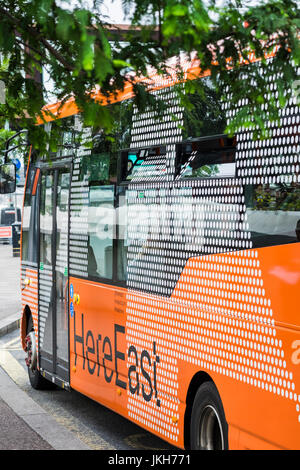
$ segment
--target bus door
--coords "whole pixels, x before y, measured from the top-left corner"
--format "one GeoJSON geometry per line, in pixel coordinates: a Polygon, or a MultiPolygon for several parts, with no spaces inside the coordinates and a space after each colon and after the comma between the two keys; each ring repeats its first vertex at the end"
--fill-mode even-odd
{"type": "Polygon", "coordinates": [[[69,227],[69,199],[70,177],[70,167],[53,168],[42,171],[41,184],[40,222],[39,288],[39,350],[40,368],[69,383],[69,356],[68,293],[68,249],[69,227]]]}

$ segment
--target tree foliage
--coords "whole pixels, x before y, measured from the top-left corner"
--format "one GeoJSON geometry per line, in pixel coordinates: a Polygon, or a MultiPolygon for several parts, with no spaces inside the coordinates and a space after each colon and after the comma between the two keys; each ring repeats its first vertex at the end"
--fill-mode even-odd
{"type": "MultiPolygon", "coordinates": [[[[103,1],[96,1],[89,10],[78,0],[75,7],[65,7],[66,3],[58,0],[0,0],[0,80],[4,81],[6,89],[5,103],[0,105],[0,128],[7,121],[17,129],[26,128],[33,143],[42,149],[46,147],[47,134],[34,124],[47,100],[46,89],[36,78],[46,69],[52,80],[57,97],[64,102],[72,96],[81,110],[86,125],[100,126],[109,131],[114,125],[113,118],[108,108],[100,107],[91,97],[91,89],[100,88],[103,96],[110,96],[124,87],[125,83],[131,82],[134,90],[134,102],[141,110],[148,106],[158,105],[153,96],[145,92],[145,85],[134,78],[149,75],[149,67],[156,69],[159,74],[168,74],[168,59],[185,54],[189,57],[196,54],[203,71],[210,68],[212,81],[219,92],[237,106],[242,97],[243,102],[229,123],[228,132],[232,133],[241,126],[252,127],[256,135],[264,136],[266,132],[265,122],[278,119],[278,107],[283,107],[295,92],[300,59],[299,35],[300,27],[300,14],[297,0],[268,0],[252,5],[240,0],[227,0],[218,8],[215,1],[187,0],[123,0],[124,8],[131,12],[132,29],[119,35],[112,30],[103,13],[103,1]],[[259,66],[247,66],[250,53],[259,60],[259,66]],[[271,85],[270,76],[275,77],[276,93],[271,85]],[[272,61],[267,59],[272,54],[272,61]]],[[[183,71],[178,60],[176,72],[180,80],[183,71]]],[[[190,87],[191,94],[195,93],[199,84],[197,80],[197,85],[190,87]]]]}

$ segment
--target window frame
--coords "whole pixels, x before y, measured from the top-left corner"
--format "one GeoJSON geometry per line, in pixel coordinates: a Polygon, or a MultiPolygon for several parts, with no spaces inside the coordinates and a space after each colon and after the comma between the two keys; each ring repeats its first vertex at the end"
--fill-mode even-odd
{"type": "MultiPolygon", "coordinates": [[[[88,279],[97,282],[99,282],[107,284],[115,284],[116,280],[115,271],[115,251],[116,237],[112,237],[112,264],[111,268],[112,270],[112,277],[110,278],[101,276],[97,276],[91,275],[88,272],[88,279]]],[[[116,205],[116,184],[104,184],[102,185],[98,185],[99,187],[104,186],[102,187],[109,186],[113,186],[113,208],[115,211],[116,205]]],[[[90,188],[94,186],[89,184],[89,195],[90,193],[90,188]]],[[[95,207],[88,204],[87,208],[91,207],[95,207]]],[[[91,246],[89,242],[87,247],[91,246]]],[[[95,184],[94,187],[98,187],[95,184]]],[[[89,232],[87,234],[89,237],[89,232]]]]}
{"type": "MultiPolygon", "coordinates": [[[[182,152],[182,147],[187,144],[195,142],[196,143],[203,141],[215,140],[217,138],[221,138],[225,137],[228,138],[228,134],[217,134],[215,135],[207,136],[186,140],[176,143],[174,167],[174,182],[185,181],[213,180],[222,179],[222,180],[229,179],[236,179],[236,160],[234,160],[235,168],[234,175],[222,176],[209,176],[197,177],[193,176],[184,178],[180,176],[180,171],[182,167],[182,162],[181,158],[182,152]]],[[[237,137],[234,135],[233,139],[237,137]]],[[[237,150],[236,148],[235,154],[237,150]]]]}
{"type": "Polygon", "coordinates": [[[119,150],[119,153],[117,169],[117,175],[118,185],[141,184],[141,181],[135,181],[124,179],[125,170],[128,163],[128,156],[130,152],[137,152],[158,149],[160,149],[161,153],[155,155],[160,156],[165,156],[167,153],[167,149],[165,144],[160,144],[158,145],[146,146],[134,148],[131,147],[119,150]]]}
{"type": "MultiPolygon", "coordinates": [[[[119,231],[118,226],[118,220],[115,216],[115,225],[114,229],[115,235],[112,240],[112,278],[108,278],[100,276],[95,276],[87,273],[87,277],[81,276],[76,275],[76,277],[89,280],[90,281],[107,285],[125,288],[127,284],[126,279],[118,279],[118,239],[119,241],[118,235],[119,231]]],[[[128,186],[128,182],[124,182],[127,184],[121,184],[119,179],[120,161],[120,152],[118,152],[117,164],[116,171],[116,182],[110,184],[99,181],[97,181],[98,185],[94,185],[89,183],[88,187],[90,192],[90,188],[94,186],[113,186],[114,190],[114,200],[113,207],[115,211],[119,206],[119,193],[118,189],[119,187],[123,188],[128,186]]],[[[85,207],[89,208],[89,204],[85,207]]],[[[84,158],[84,155],[80,156],[84,158]]]]}

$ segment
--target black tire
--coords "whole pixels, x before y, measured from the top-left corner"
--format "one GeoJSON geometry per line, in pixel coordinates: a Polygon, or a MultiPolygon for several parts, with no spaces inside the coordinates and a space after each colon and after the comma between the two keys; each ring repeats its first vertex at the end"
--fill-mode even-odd
{"type": "Polygon", "coordinates": [[[193,405],[192,410],[190,426],[190,446],[191,450],[228,450],[228,424],[227,424],[223,407],[219,394],[213,382],[204,382],[199,388],[196,394],[193,405]]]}
{"type": "MultiPolygon", "coordinates": [[[[46,379],[42,376],[37,368],[32,369],[29,367],[27,367],[29,380],[32,387],[37,390],[51,390],[57,387],[54,384],[46,379]]],[[[31,332],[35,331],[34,330],[32,317],[30,316],[27,327],[27,335],[31,332]]]]}

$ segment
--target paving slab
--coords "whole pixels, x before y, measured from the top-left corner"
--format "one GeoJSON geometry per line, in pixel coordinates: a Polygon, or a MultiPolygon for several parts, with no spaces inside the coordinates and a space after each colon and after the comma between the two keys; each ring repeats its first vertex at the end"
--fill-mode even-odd
{"type": "Polygon", "coordinates": [[[41,450],[45,449],[64,450],[89,450],[91,449],[71,432],[61,425],[39,405],[17,386],[4,370],[0,366],[0,449],[37,449],[41,450]]]}

